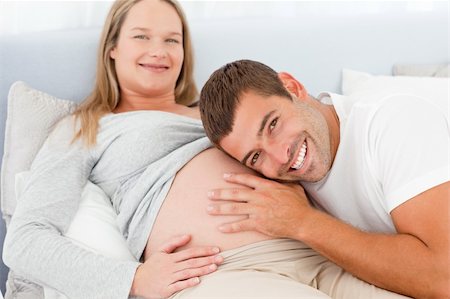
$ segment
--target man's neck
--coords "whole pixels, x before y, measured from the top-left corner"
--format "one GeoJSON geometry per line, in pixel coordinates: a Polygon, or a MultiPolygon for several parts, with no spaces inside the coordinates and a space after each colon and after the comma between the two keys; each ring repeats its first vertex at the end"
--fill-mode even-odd
{"type": "Polygon", "coordinates": [[[324,116],[328,126],[330,138],[331,156],[333,162],[336,155],[340,140],[340,123],[338,115],[333,104],[325,104],[318,100],[314,98],[314,105],[322,114],[324,116]]]}

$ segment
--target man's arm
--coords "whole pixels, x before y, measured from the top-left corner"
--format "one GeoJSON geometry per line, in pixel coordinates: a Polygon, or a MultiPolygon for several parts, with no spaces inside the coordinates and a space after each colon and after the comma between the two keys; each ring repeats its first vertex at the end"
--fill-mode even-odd
{"type": "Polygon", "coordinates": [[[326,214],[311,207],[300,187],[283,185],[254,176],[237,174],[226,179],[250,187],[254,190],[229,189],[216,190],[210,194],[210,199],[230,200],[230,203],[212,204],[209,212],[214,215],[248,214],[248,220],[226,224],[219,228],[224,232],[235,232],[249,230],[255,230],[272,236],[293,238],[302,241],[343,268],[364,280],[383,288],[417,298],[450,298],[449,247],[449,203],[448,196],[450,188],[449,181],[420,194],[394,209],[391,214],[398,233],[393,235],[368,233],[359,230],[326,214]]]}

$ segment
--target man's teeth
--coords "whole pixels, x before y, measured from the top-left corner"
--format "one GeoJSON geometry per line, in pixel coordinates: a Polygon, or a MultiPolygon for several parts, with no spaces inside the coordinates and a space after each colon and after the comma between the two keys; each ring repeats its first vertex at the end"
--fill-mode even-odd
{"type": "Polygon", "coordinates": [[[291,167],[292,168],[296,170],[300,169],[303,165],[307,149],[307,147],[306,142],[304,142],[301,147],[299,154],[296,161],[291,167]]]}

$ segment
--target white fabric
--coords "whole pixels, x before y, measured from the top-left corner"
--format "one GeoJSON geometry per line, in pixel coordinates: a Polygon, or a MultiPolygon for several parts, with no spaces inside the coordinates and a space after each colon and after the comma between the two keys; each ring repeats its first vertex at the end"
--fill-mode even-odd
{"type": "MultiPolygon", "coordinates": [[[[89,181],[88,181],[82,192],[82,199],[78,210],[68,229],[63,235],[69,238],[75,243],[84,248],[111,258],[135,261],[128,248],[126,242],[117,225],[116,220],[117,216],[108,197],[101,188],[89,181]]],[[[29,172],[25,171],[17,174],[15,184],[16,196],[19,198],[25,185],[29,172]]]]}
{"type": "Polygon", "coordinates": [[[399,94],[385,97],[369,96],[347,97],[330,94],[341,124],[341,141],[331,171],[324,179],[316,183],[303,183],[304,187],[320,206],[337,217],[363,230],[380,232],[393,233],[395,229],[389,213],[399,205],[430,188],[450,180],[449,168],[450,132],[448,117],[433,103],[426,99],[410,95],[399,94]]]}
{"type": "MultiPolygon", "coordinates": [[[[135,261],[127,246],[126,242],[116,223],[116,214],[111,204],[109,199],[102,189],[88,181],[82,192],[82,199],[78,210],[68,229],[64,234],[67,237],[74,243],[84,248],[94,252],[114,259],[135,261]]],[[[30,172],[26,171],[17,174],[15,178],[15,189],[16,197],[19,198],[25,185],[30,172]]],[[[45,299],[62,299],[66,298],[64,295],[49,287],[44,287],[45,299]]]]}
{"type": "Polygon", "coordinates": [[[434,101],[437,101],[443,98],[448,104],[448,101],[450,78],[421,77],[413,76],[396,76],[374,75],[364,72],[348,69],[343,69],[342,74],[342,95],[363,96],[376,94],[379,95],[388,95],[394,93],[410,93],[419,96],[430,98],[434,101]]]}
{"type": "Polygon", "coordinates": [[[426,98],[431,100],[433,104],[438,106],[446,116],[447,119],[450,119],[449,115],[450,111],[450,78],[421,77],[403,76],[394,76],[374,75],[367,73],[348,69],[344,69],[343,74],[342,87],[343,95],[357,98],[368,97],[381,97],[397,93],[410,94],[417,96],[426,98]]]}

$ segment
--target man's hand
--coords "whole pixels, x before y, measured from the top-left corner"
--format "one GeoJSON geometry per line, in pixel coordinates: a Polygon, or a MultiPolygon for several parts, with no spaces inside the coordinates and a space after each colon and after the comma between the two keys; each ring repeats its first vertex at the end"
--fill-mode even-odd
{"type": "Polygon", "coordinates": [[[161,247],[159,251],[150,254],[146,261],[138,267],[133,282],[131,291],[131,295],[147,298],[166,298],[183,289],[197,285],[200,281],[199,277],[215,271],[218,265],[223,262],[223,258],[217,255],[219,248],[215,247],[196,247],[174,252],[178,248],[187,244],[192,239],[188,234],[182,236],[173,238],[161,247]]]}
{"type": "Polygon", "coordinates": [[[208,197],[215,202],[209,205],[207,209],[209,214],[214,215],[248,215],[246,219],[221,225],[219,228],[222,232],[229,233],[253,230],[274,237],[295,237],[301,226],[302,219],[313,209],[310,205],[307,199],[303,189],[299,184],[282,184],[256,176],[249,174],[225,174],[224,177],[226,181],[249,187],[251,189],[242,189],[238,188],[230,189],[219,189],[213,190],[208,193],[208,197]]]}

